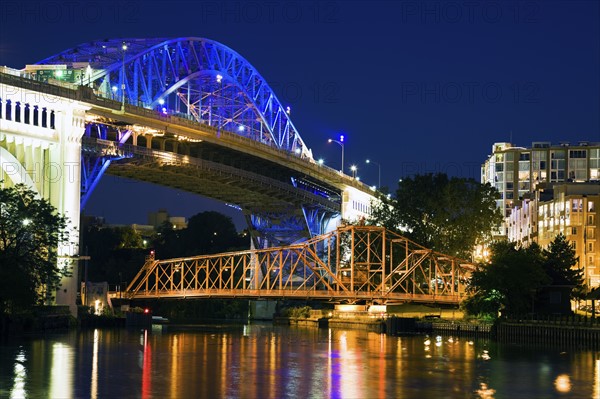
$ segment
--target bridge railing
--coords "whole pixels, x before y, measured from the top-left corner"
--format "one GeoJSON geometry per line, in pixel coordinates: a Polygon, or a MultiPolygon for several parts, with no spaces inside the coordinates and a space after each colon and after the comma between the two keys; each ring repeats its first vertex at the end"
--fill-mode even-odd
{"type": "Polygon", "coordinates": [[[465,284],[474,266],[459,259],[447,256],[424,248],[403,237],[377,226],[342,226],[335,231],[292,246],[163,260],[154,260],[146,264],[127,288],[125,296],[132,299],[140,298],[231,297],[329,298],[351,302],[362,301],[380,302],[399,301],[458,303],[465,294],[465,284]]]}

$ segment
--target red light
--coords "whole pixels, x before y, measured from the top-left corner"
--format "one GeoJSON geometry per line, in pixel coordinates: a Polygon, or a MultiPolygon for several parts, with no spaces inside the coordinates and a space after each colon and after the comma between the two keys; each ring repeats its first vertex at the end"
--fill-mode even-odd
{"type": "Polygon", "coordinates": [[[155,254],[155,251],[153,250],[152,249],[150,253],[153,255],[155,254]]]}
{"type": "Polygon", "coordinates": [[[145,310],[144,308],[144,313],[147,313],[145,314],[149,313],[149,309],[147,307],[145,310]]]}

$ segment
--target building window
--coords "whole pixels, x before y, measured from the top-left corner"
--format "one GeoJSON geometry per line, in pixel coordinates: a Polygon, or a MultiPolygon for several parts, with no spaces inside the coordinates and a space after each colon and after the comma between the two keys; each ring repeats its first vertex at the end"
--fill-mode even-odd
{"type": "Polygon", "coordinates": [[[588,215],[588,225],[593,225],[594,223],[594,216],[592,215],[588,215]]]}
{"type": "Polygon", "coordinates": [[[558,171],[551,171],[551,181],[557,182],[564,181],[565,172],[564,170],[560,170],[558,171]]]}
{"type": "Polygon", "coordinates": [[[595,212],[594,203],[593,201],[588,201],[588,212],[595,212]]]}
{"type": "Polygon", "coordinates": [[[566,155],[564,150],[557,150],[555,151],[551,151],[550,178],[551,181],[564,181],[565,175],[565,159],[566,155]]]}
{"type": "Polygon", "coordinates": [[[593,266],[594,264],[594,258],[593,256],[589,256],[588,260],[588,264],[589,266],[593,266]]]}
{"type": "Polygon", "coordinates": [[[587,161],[584,157],[583,159],[577,158],[570,158],[568,162],[569,174],[569,179],[579,181],[583,181],[587,180],[587,161]]]}
{"type": "Polygon", "coordinates": [[[530,159],[530,154],[528,153],[521,153],[519,156],[519,161],[529,161],[530,159]]]}
{"type": "Polygon", "coordinates": [[[580,199],[573,199],[572,202],[572,211],[574,212],[578,212],[582,210],[582,200],[580,199]]]}
{"type": "Polygon", "coordinates": [[[569,158],[581,158],[585,159],[587,156],[587,151],[585,150],[570,150],[569,153],[569,158]]]}
{"type": "Polygon", "coordinates": [[[594,247],[592,242],[588,243],[588,252],[594,252],[594,247]]]}
{"type": "Polygon", "coordinates": [[[571,230],[571,235],[576,235],[577,233],[577,229],[576,227],[572,227],[571,230]]]}
{"type": "Polygon", "coordinates": [[[600,178],[600,149],[591,149],[590,152],[589,166],[590,170],[590,180],[599,180],[600,178]]]}

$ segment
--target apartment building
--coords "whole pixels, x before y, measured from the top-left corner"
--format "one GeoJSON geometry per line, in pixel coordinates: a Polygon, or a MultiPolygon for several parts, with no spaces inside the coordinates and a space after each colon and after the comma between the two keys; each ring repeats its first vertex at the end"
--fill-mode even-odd
{"type": "MultiPolygon", "coordinates": [[[[505,217],[509,218],[515,206],[532,194],[538,185],[548,183],[573,182],[600,182],[600,143],[584,142],[573,144],[564,142],[554,146],[549,142],[535,142],[529,147],[523,147],[515,146],[510,143],[502,142],[492,145],[492,153],[483,164],[481,170],[481,183],[491,183],[500,192],[500,197],[497,201],[498,208],[502,209],[505,217]]],[[[503,223],[494,234],[500,236],[508,236],[508,223],[503,223]]]]}
{"type": "Polygon", "coordinates": [[[517,242],[519,246],[527,246],[536,241],[541,247],[546,248],[557,235],[562,233],[572,245],[578,258],[578,267],[583,269],[586,284],[591,287],[600,287],[600,250],[597,237],[600,233],[600,222],[597,212],[600,205],[600,182],[591,182],[575,183],[567,182],[565,183],[546,183],[538,185],[533,195],[528,196],[514,206],[510,215],[506,218],[507,234],[508,240],[517,242]]]}

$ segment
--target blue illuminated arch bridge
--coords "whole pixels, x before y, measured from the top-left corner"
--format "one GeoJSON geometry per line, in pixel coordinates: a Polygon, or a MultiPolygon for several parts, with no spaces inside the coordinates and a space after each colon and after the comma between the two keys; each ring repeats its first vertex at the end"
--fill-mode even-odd
{"type": "Polygon", "coordinates": [[[25,68],[25,77],[70,90],[77,100],[90,107],[85,117],[85,135],[82,141],[82,177],[81,204],[82,208],[104,172],[173,187],[224,201],[244,210],[256,248],[294,244],[334,229],[342,217],[351,220],[367,215],[373,195],[372,189],[350,177],[317,163],[290,118],[289,109],[282,104],[265,80],[251,64],[236,52],[220,43],[202,38],[187,37],[174,39],[109,39],[82,44],[25,68]]]}

